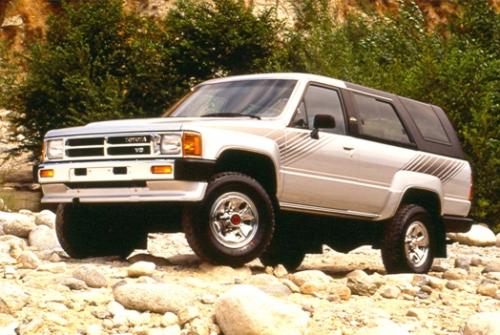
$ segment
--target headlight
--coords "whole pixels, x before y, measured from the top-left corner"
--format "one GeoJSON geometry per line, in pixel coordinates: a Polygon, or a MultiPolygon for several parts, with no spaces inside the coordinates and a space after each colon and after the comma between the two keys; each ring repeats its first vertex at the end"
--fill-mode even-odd
{"type": "Polygon", "coordinates": [[[63,140],[49,140],[48,142],[47,140],[46,154],[48,159],[62,159],[64,150],[63,145],[63,140]]]}
{"type": "Polygon", "coordinates": [[[161,137],[160,146],[160,150],[161,154],[171,155],[175,155],[180,154],[181,150],[181,136],[179,135],[162,135],[161,137]]]}

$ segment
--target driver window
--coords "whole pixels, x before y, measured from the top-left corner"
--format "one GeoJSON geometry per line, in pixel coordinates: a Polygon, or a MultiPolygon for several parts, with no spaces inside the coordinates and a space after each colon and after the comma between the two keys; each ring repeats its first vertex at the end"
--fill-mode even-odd
{"type": "Polygon", "coordinates": [[[322,129],[322,131],[340,134],[345,134],[345,124],[343,111],[339,94],[336,90],[313,85],[309,86],[305,95],[302,101],[298,107],[292,123],[292,127],[311,129],[313,129],[313,122],[315,115],[322,114],[328,114],[334,116],[336,123],[336,127],[332,129],[322,129]]]}

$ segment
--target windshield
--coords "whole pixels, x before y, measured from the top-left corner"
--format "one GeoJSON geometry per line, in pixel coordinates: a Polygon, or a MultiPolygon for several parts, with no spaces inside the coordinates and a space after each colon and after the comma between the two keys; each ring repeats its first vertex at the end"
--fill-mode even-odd
{"type": "Polygon", "coordinates": [[[296,84],[296,80],[287,80],[268,79],[264,80],[245,80],[203,85],[199,87],[183,99],[175,106],[164,115],[170,117],[232,117],[243,116],[255,118],[266,117],[274,117],[279,115],[285,107],[296,84]]]}

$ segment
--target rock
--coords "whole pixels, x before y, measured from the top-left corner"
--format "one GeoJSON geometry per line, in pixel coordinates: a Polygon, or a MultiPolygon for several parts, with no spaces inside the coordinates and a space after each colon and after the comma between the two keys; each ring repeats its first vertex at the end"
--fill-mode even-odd
{"type": "Polygon", "coordinates": [[[497,259],[490,260],[486,265],[483,271],[484,272],[488,273],[493,272],[500,272],[500,258],[495,258],[497,259]]]}
{"type": "Polygon", "coordinates": [[[329,288],[327,284],[316,281],[309,281],[300,286],[300,292],[303,294],[311,295],[316,296],[323,292],[327,291],[329,288]]]}
{"type": "Polygon", "coordinates": [[[215,303],[217,298],[215,295],[211,294],[204,294],[204,295],[200,297],[200,301],[204,304],[210,305],[215,303]]]}
{"type": "Polygon", "coordinates": [[[157,313],[164,313],[168,312],[179,313],[185,306],[189,306],[193,304],[195,299],[191,291],[181,286],[173,284],[123,284],[114,288],[113,293],[115,300],[127,308],[142,311],[149,311],[157,313]]]}
{"type": "Polygon", "coordinates": [[[468,232],[464,233],[451,233],[447,236],[453,241],[458,242],[462,244],[473,246],[492,246],[496,245],[496,238],[493,232],[487,227],[479,224],[474,224],[468,232]]]}
{"type": "Polygon", "coordinates": [[[360,270],[355,270],[347,275],[347,287],[351,290],[352,294],[364,296],[371,296],[376,292],[378,288],[376,283],[364,271],[360,270]]]}
{"type": "Polygon", "coordinates": [[[4,234],[8,235],[12,235],[23,238],[27,238],[30,233],[36,226],[33,219],[28,216],[16,213],[12,213],[0,212],[0,222],[3,222],[3,230],[4,234]]]}
{"type": "Polygon", "coordinates": [[[161,324],[163,327],[167,327],[172,325],[176,325],[179,324],[179,319],[176,314],[175,314],[171,312],[166,312],[163,316],[161,320],[161,324]]]}
{"type": "Polygon", "coordinates": [[[442,274],[444,279],[453,280],[459,280],[464,279],[467,277],[468,273],[464,269],[458,268],[455,268],[448,270],[442,274]]]}
{"type": "Polygon", "coordinates": [[[188,322],[196,318],[200,315],[199,309],[193,306],[187,306],[187,307],[179,311],[178,316],[180,324],[183,325],[188,322]]]}
{"type": "Polygon", "coordinates": [[[215,316],[218,324],[225,335],[237,335],[241,334],[254,335],[262,334],[271,335],[278,335],[285,334],[290,335],[306,333],[307,326],[309,319],[308,315],[297,306],[285,303],[273,297],[267,295],[260,290],[252,286],[244,285],[236,285],[224,294],[217,302],[215,306],[215,316]]]}
{"type": "Polygon", "coordinates": [[[16,258],[27,248],[27,244],[25,240],[21,238],[14,236],[10,235],[6,235],[4,236],[0,236],[0,248],[4,251],[9,253],[12,257],[16,258]]]}
{"type": "Polygon", "coordinates": [[[407,331],[392,321],[388,320],[377,320],[375,326],[370,326],[364,327],[355,332],[354,335],[409,335],[408,331],[407,331]]]}
{"type": "Polygon", "coordinates": [[[56,234],[54,230],[45,225],[40,225],[35,228],[30,232],[28,242],[29,240],[29,245],[35,248],[40,251],[53,250],[58,249],[62,249],[57,238],[56,234]]]}
{"type": "Polygon", "coordinates": [[[108,286],[107,278],[103,275],[101,271],[97,270],[95,267],[88,265],[84,265],[76,269],[73,273],[73,277],[80,280],[84,281],[87,286],[94,288],[99,288],[108,286]]]}
{"type": "Polygon", "coordinates": [[[473,255],[471,259],[471,265],[474,266],[478,266],[482,265],[483,261],[482,263],[482,259],[481,257],[477,255],[473,255]]]}
{"type": "Polygon", "coordinates": [[[307,282],[312,282],[328,284],[332,281],[332,278],[321,271],[317,270],[307,270],[303,271],[297,272],[291,275],[290,278],[296,285],[300,287],[301,286],[307,282]]]}
{"type": "Polygon", "coordinates": [[[401,293],[401,291],[398,287],[390,285],[385,285],[380,288],[380,295],[385,298],[390,299],[394,299],[398,297],[401,293]]]}
{"type": "Polygon", "coordinates": [[[101,326],[97,324],[93,324],[88,326],[87,327],[85,330],[85,335],[99,335],[103,334],[103,330],[101,326]]]}
{"type": "Polygon", "coordinates": [[[210,333],[210,329],[211,323],[209,320],[201,318],[196,318],[187,325],[188,334],[205,335],[209,335],[210,333]]]}
{"type": "Polygon", "coordinates": [[[273,273],[276,277],[281,278],[285,277],[288,273],[288,272],[285,267],[281,264],[279,264],[274,268],[273,273]]]}
{"type": "Polygon", "coordinates": [[[148,329],[147,333],[145,334],[150,335],[181,335],[181,329],[179,325],[173,325],[166,328],[154,328],[148,329]]]}
{"type": "Polygon", "coordinates": [[[0,199],[0,211],[2,211],[5,207],[5,202],[1,197],[0,199]]]}
{"type": "Polygon", "coordinates": [[[407,311],[406,316],[415,318],[419,320],[422,320],[423,318],[422,311],[419,310],[414,308],[412,308],[407,311]]]}
{"type": "Polygon", "coordinates": [[[336,299],[334,298],[338,298],[345,301],[349,300],[351,296],[351,291],[347,286],[340,284],[334,284],[329,287],[330,296],[329,298],[331,301],[332,297],[335,301],[336,299]]]}
{"type": "Polygon", "coordinates": [[[157,266],[153,262],[140,261],[133,264],[127,269],[127,273],[129,277],[134,277],[149,276],[153,274],[157,266]]]}
{"type": "Polygon", "coordinates": [[[477,288],[477,294],[479,294],[484,296],[488,296],[494,298],[496,297],[497,293],[497,285],[490,283],[481,283],[477,288]]]}
{"type": "Polygon", "coordinates": [[[72,277],[67,277],[69,278],[64,278],[60,280],[60,284],[67,287],[72,290],[84,290],[88,288],[87,284],[82,280],[77,279],[72,277]]]}
{"type": "Polygon", "coordinates": [[[463,269],[467,271],[470,269],[471,262],[471,258],[469,257],[464,256],[460,256],[455,259],[454,267],[463,269]]]}
{"type": "Polygon", "coordinates": [[[10,314],[14,314],[20,310],[29,302],[30,298],[20,287],[12,284],[6,283],[1,283],[0,288],[0,313],[10,314]]]}
{"type": "Polygon", "coordinates": [[[496,246],[499,247],[500,247],[500,234],[499,232],[496,236],[496,246]]]}
{"type": "Polygon", "coordinates": [[[233,283],[237,280],[242,280],[252,274],[250,268],[246,267],[237,268],[237,269],[227,266],[218,265],[214,265],[206,263],[202,263],[199,267],[202,272],[211,278],[211,280],[216,281],[223,283],[233,283]]]}
{"type": "Polygon", "coordinates": [[[24,26],[24,21],[21,15],[14,15],[16,16],[11,16],[4,19],[2,24],[1,27],[2,28],[14,27],[21,28],[24,26]]]}
{"type": "Polygon", "coordinates": [[[478,312],[493,312],[500,311],[500,300],[488,299],[480,303],[477,309],[478,312]]]}
{"type": "Polygon", "coordinates": [[[254,286],[260,289],[266,293],[278,297],[286,296],[292,293],[290,288],[284,284],[278,279],[274,275],[266,274],[262,274],[252,275],[245,280],[244,283],[245,284],[254,286]]]}
{"type": "Polygon", "coordinates": [[[39,259],[33,252],[29,251],[24,251],[17,257],[16,262],[18,263],[19,267],[29,269],[35,269],[39,267],[41,263],[39,259]]]}
{"type": "Polygon", "coordinates": [[[471,316],[467,321],[463,330],[463,335],[496,335],[500,334],[500,312],[482,312],[471,316]]]}
{"type": "Polygon", "coordinates": [[[35,215],[35,224],[38,225],[44,225],[52,229],[56,228],[55,227],[56,214],[55,214],[49,210],[44,210],[39,213],[35,215]]]}

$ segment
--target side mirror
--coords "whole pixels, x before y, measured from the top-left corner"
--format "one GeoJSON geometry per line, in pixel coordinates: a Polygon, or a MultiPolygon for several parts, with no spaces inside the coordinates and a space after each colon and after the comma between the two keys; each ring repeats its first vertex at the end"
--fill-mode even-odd
{"type": "Polygon", "coordinates": [[[318,114],[314,116],[313,123],[313,129],[311,133],[311,137],[314,139],[318,139],[319,137],[318,132],[319,134],[319,129],[332,129],[336,127],[336,123],[334,117],[328,114],[318,114]]]}

